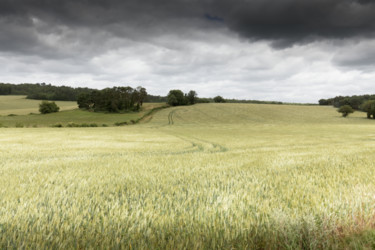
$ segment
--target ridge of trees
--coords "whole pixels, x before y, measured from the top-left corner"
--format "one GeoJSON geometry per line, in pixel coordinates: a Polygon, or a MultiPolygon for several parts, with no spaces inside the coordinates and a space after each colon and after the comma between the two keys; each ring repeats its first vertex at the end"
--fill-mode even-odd
{"type": "Polygon", "coordinates": [[[339,108],[342,106],[346,105],[350,105],[353,109],[358,110],[362,110],[361,105],[367,101],[371,100],[375,100],[375,95],[370,95],[366,94],[368,95],[363,95],[343,96],[337,96],[333,98],[324,99],[320,99],[319,101],[319,105],[323,105],[332,106],[339,108]]]}
{"type": "Polygon", "coordinates": [[[358,110],[363,111],[367,113],[367,118],[371,118],[375,119],[375,95],[370,95],[366,94],[368,95],[364,95],[342,96],[337,96],[333,98],[324,99],[320,99],[319,101],[319,105],[330,105],[332,106],[340,109],[340,108],[345,106],[349,106],[355,110],[358,110]]]}
{"type": "Polygon", "coordinates": [[[99,112],[97,111],[114,112],[139,111],[139,110],[145,100],[147,96],[147,92],[145,88],[141,87],[133,88],[128,86],[126,87],[120,87],[106,88],[102,90],[94,90],[89,93],[83,93],[78,96],[77,101],[79,108],[99,112]]]}
{"type": "Polygon", "coordinates": [[[34,84],[26,83],[20,84],[16,84],[0,83],[0,95],[27,95],[26,99],[47,100],[74,101],[76,101],[78,96],[83,93],[88,93],[94,90],[89,88],[76,88],[65,86],[54,86],[50,84],[40,83],[34,84]]]}
{"type": "MultiPolygon", "coordinates": [[[[91,88],[87,88],[77,87],[77,88],[66,86],[54,86],[50,84],[40,83],[33,84],[29,83],[18,84],[4,83],[0,83],[0,95],[26,95],[28,99],[44,100],[55,101],[77,101],[79,96],[87,94],[91,95],[90,94],[94,91],[102,91],[95,89],[91,88]]],[[[244,100],[232,99],[227,99],[223,98],[225,102],[230,103],[245,103],[268,104],[283,104],[285,103],[274,101],[244,100]]],[[[147,95],[143,102],[149,102],[168,103],[168,96],[163,96],[153,95],[147,94],[147,95]]],[[[211,103],[215,102],[214,98],[203,98],[195,96],[194,103],[211,103]]]]}

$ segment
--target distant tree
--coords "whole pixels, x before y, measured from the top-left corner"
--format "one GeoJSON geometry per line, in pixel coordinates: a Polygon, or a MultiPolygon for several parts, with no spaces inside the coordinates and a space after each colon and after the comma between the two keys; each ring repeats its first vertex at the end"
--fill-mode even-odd
{"type": "Polygon", "coordinates": [[[339,113],[343,113],[342,114],[343,117],[347,117],[349,114],[354,112],[353,108],[349,105],[343,105],[345,106],[341,106],[338,110],[339,113]]]}
{"type": "Polygon", "coordinates": [[[213,98],[214,102],[217,103],[225,103],[225,99],[224,98],[220,96],[217,96],[213,98]]]}
{"type": "Polygon", "coordinates": [[[178,105],[178,101],[174,94],[170,94],[169,96],[168,94],[168,104],[172,106],[176,106],[178,105]]]}
{"type": "Polygon", "coordinates": [[[11,94],[11,90],[12,90],[10,85],[4,84],[0,84],[0,95],[9,95],[11,94]]]}
{"type": "Polygon", "coordinates": [[[197,98],[197,103],[210,103],[212,99],[208,98],[197,98]]]}
{"type": "Polygon", "coordinates": [[[196,91],[192,90],[191,89],[187,95],[188,103],[192,105],[196,103],[197,101],[197,95],[196,91]]]}
{"type": "Polygon", "coordinates": [[[328,99],[320,99],[319,101],[319,105],[332,105],[332,102],[328,99]]]}
{"type": "Polygon", "coordinates": [[[78,107],[82,109],[91,109],[93,106],[93,101],[91,99],[91,95],[88,93],[82,93],[78,95],[77,100],[78,107]]]}
{"type": "Polygon", "coordinates": [[[365,102],[360,106],[361,110],[367,113],[367,118],[370,119],[371,117],[375,119],[375,100],[369,100],[365,102]]]}
{"type": "Polygon", "coordinates": [[[168,95],[167,98],[167,103],[173,106],[186,105],[187,103],[187,99],[184,94],[181,90],[170,90],[168,95]]]}
{"type": "Polygon", "coordinates": [[[143,103],[147,97],[147,93],[146,89],[140,86],[138,87],[137,87],[136,91],[137,91],[139,95],[138,99],[139,97],[138,102],[141,107],[143,104],[143,103]]]}
{"type": "Polygon", "coordinates": [[[39,104],[39,109],[40,113],[45,114],[49,113],[58,112],[60,108],[57,106],[55,102],[41,101],[43,102],[39,104]]]}

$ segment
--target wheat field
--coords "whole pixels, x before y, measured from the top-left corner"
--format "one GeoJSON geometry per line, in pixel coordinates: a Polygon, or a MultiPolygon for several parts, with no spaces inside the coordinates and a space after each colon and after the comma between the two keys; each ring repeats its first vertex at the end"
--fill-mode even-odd
{"type": "Polygon", "coordinates": [[[279,105],[233,104],[201,104],[192,106],[170,108],[159,111],[142,124],[124,127],[88,128],[0,128],[0,248],[109,249],[270,249],[375,248],[375,204],[375,123],[360,112],[343,119],[332,107],[279,105]]]}

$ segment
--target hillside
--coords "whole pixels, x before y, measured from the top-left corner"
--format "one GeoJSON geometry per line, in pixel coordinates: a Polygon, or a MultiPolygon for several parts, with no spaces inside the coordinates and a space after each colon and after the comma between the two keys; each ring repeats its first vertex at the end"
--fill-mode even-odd
{"type": "Polygon", "coordinates": [[[345,119],[340,115],[334,107],[320,106],[279,105],[261,104],[215,104],[197,104],[193,106],[183,106],[166,109],[159,112],[154,116],[151,123],[155,125],[163,125],[167,124],[172,125],[199,125],[197,126],[208,125],[218,126],[221,125],[245,125],[285,124],[291,125],[304,123],[313,124],[372,124],[374,121],[366,119],[366,114],[362,112],[356,112],[345,119]]]}
{"type": "MultiPolygon", "coordinates": [[[[144,119],[142,124],[131,126],[87,128],[0,128],[0,173],[0,248],[15,248],[20,245],[34,249],[57,248],[122,248],[149,249],[246,249],[250,247],[256,249],[360,249],[364,246],[374,246],[375,190],[374,178],[375,174],[375,122],[358,113],[343,119],[332,107],[241,104],[201,104],[192,106],[177,107],[164,109],[144,119]]],[[[56,116],[29,115],[9,117],[23,119],[33,117],[40,123],[47,123],[59,115],[70,118],[87,114],[109,120],[108,114],[78,113],[74,111],[59,112],[56,116]]]]}

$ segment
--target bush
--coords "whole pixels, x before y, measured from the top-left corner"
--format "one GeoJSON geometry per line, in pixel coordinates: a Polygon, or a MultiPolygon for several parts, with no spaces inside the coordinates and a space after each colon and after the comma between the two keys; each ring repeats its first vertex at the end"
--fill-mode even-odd
{"type": "Polygon", "coordinates": [[[59,123],[53,125],[50,127],[55,127],[59,128],[63,127],[63,125],[59,123]]]}
{"type": "Polygon", "coordinates": [[[49,113],[58,112],[60,108],[54,103],[56,102],[52,102],[44,101],[40,104],[39,105],[39,109],[40,113],[45,114],[49,113]]]}
{"type": "Polygon", "coordinates": [[[67,127],[80,127],[80,125],[73,122],[69,122],[67,125],[67,127]]]}
{"type": "Polygon", "coordinates": [[[102,124],[102,127],[108,127],[108,125],[106,124],[102,124]]]}
{"type": "Polygon", "coordinates": [[[126,122],[117,122],[113,125],[118,126],[128,125],[128,123],[126,122]]]}
{"type": "Polygon", "coordinates": [[[345,106],[341,106],[338,110],[339,113],[343,113],[342,114],[343,117],[347,117],[349,114],[354,112],[353,108],[349,105],[343,105],[345,106]]]}
{"type": "Polygon", "coordinates": [[[16,123],[15,126],[17,128],[22,128],[25,126],[21,123],[16,123]]]}

